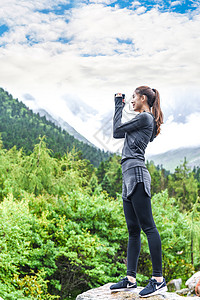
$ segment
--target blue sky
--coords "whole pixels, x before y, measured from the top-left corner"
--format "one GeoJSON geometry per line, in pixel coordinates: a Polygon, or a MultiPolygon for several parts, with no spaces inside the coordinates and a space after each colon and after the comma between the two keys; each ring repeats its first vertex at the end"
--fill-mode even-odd
{"type": "Polygon", "coordinates": [[[0,37],[2,35],[9,30],[9,27],[4,24],[2,25],[0,25],[0,37]]]}
{"type": "MultiPolygon", "coordinates": [[[[200,145],[200,135],[197,139],[194,128],[200,127],[200,40],[199,36],[200,20],[200,1],[144,1],[84,0],[80,1],[60,0],[55,1],[51,0],[2,0],[0,15],[0,62],[1,66],[0,85],[14,96],[25,102],[30,108],[44,108],[50,113],[65,120],[88,139],[100,147],[104,144],[109,150],[114,149],[112,140],[110,145],[105,145],[105,132],[106,124],[99,138],[103,140],[99,145],[95,135],[109,119],[111,123],[113,111],[113,94],[117,91],[123,91],[129,100],[135,87],[145,84],[160,91],[165,119],[162,134],[149,149],[150,152],[162,152],[171,148],[200,145]],[[70,109],[73,101],[73,111],[70,109]]],[[[131,110],[128,117],[132,117],[131,110]]]]}
{"type": "Polygon", "coordinates": [[[46,13],[52,12],[56,14],[61,15],[63,14],[65,10],[68,10],[74,7],[77,7],[86,4],[88,5],[92,3],[106,3],[108,7],[109,6],[113,7],[117,5],[122,9],[125,8],[131,9],[135,9],[135,7],[144,6],[145,6],[147,11],[152,9],[152,8],[156,7],[162,12],[166,12],[166,11],[179,13],[183,14],[184,13],[188,13],[196,10],[199,6],[199,1],[185,1],[181,0],[169,1],[147,1],[149,0],[131,1],[127,0],[121,1],[114,1],[116,0],[110,1],[82,1],[76,0],[78,1],[66,1],[66,3],[62,4],[56,5],[50,9],[45,9],[41,10],[41,12],[46,13]],[[135,3],[134,7],[133,3],[135,3]]]}
{"type": "MultiPolygon", "coordinates": [[[[110,7],[116,7],[120,10],[137,11],[142,14],[146,13],[154,9],[155,9],[161,13],[171,13],[179,15],[184,15],[188,18],[192,18],[199,14],[200,8],[200,1],[198,0],[187,1],[185,0],[165,1],[161,0],[153,1],[144,0],[136,1],[123,0],[118,1],[112,0],[107,0],[103,1],[99,0],[60,0],[55,3],[50,1],[48,5],[46,1],[41,1],[41,5],[38,5],[37,0],[34,4],[34,0],[29,2],[33,2],[32,13],[40,13],[41,19],[43,15],[48,15],[52,14],[56,16],[61,17],[65,16],[65,21],[67,24],[68,20],[66,15],[70,15],[73,9],[77,9],[88,5],[96,5],[110,7]]],[[[8,18],[2,17],[0,21],[0,36],[12,30],[13,26],[9,26],[8,18]]],[[[7,2],[12,5],[18,7],[22,4],[21,8],[26,7],[26,1],[28,4],[28,0],[22,1],[18,1],[12,0],[7,2]]],[[[60,36],[59,41],[64,43],[69,42],[69,40],[63,39],[60,36]]],[[[27,42],[29,39],[29,35],[27,35],[27,42]]],[[[5,9],[8,9],[7,5],[5,5],[5,9]]]]}
{"type": "MultiPolygon", "coordinates": [[[[184,13],[188,13],[195,10],[199,5],[199,1],[182,1],[184,0],[176,1],[158,1],[150,1],[146,0],[134,1],[125,0],[123,1],[108,1],[111,3],[107,5],[113,6],[117,5],[121,8],[135,9],[135,7],[143,6],[147,9],[145,10],[148,11],[155,7],[156,7],[162,12],[169,12],[184,13]],[[137,4],[133,6],[133,3],[137,4]]],[[[87,1],[87,3],[91,2],[92,1],[87,1]]],[[[104,2],[106,1],[101,1],[104,2]]]]}

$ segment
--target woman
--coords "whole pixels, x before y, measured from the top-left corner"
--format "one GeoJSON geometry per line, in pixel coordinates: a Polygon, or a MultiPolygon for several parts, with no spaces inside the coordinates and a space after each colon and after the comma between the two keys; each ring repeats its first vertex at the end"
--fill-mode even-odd
{"type": "Polygon", "coordinates": [[[127,254],[127,276],[117,283],[112,285],[110,289],[114,291],[117,290],[132,289],[137,288],[136,277],[136,273],[141,244],[140,237],[141,228],[147,236],[152,261],[153,273],[148,285],[138,294],[142,297],[147,297],[167,291],[166,282],[162,275],[162,259],[161,240],[152,215],[151,204],[151,191],[150,193],[151,177],[145,165],[145,160],[144,156],[147,145],[151,141],[160,133],[160,128],[163,121],[163,115],[160,106],[160,97],[158,91],[147,86],[140,86],[134,91],[132,103],[134,111],[139,113],[135,118],[125,123],[121,124],[122,111],[125,104],[123,94],[115,94],[115,112],[113,122],[113,134],[114,138],[125,138],[121,161],[123,181],[122,189],[123,207],[129,235],[127,254]]]}

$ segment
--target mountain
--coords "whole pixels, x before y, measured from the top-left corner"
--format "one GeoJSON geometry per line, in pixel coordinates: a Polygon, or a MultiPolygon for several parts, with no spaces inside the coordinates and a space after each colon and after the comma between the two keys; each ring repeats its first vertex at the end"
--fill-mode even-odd
{"type": "Polygon", "coordinates": [[[46,110],[42,109],[33,109],[34,114],[35,113],[39,113],[40,116],[43,117],[45,116],[47,120],[52,122],[53,123],[58,127],[60,127],[71,135],[73,136],[80,141],[81,141],[90,145],[94,147],[96,146],[89,141],[83,136],[79,133],[71,126],[65,121],[61,118],[59,117],[55,119],[54,117],[49,114],[46,110]]]}
{"type": "Polygon", "coordinates": [[[102,150],[88,143],[78,140],[59,125],[59,121],[56,126],[53,121],[47,120],[47,116],[40,116],[39,113],[35,113],[31,110],[23,103],[14,98],[7,92],[0,88],[0,131],[4,147],[9,149],[16,145],[17,149],[22,148],[28,153],[33,150],[35,144],[39,142],[39,137],[45,136],[48,147],[53,151],[53,155],[57,155],[59,156],[75,148],[76,152],[78,152],[79,156],[90,161],[96,167],[103,161],[110,157],[111,153],[102,150]]]}
{"type": "Polygon", "coordinates": [[[187,148],[180,148],[173,150],[168,151],[164,153],[155,155],[149,155],[145,158],[150,161],[151,160],[153,161],[155,165],[162,165],[165,169],[170,171],[173,172],[177,166],[181,164],[184,160],[186,158],[188,165],[192,168],[195,166],[200,166],[200,147],[189,147],[187,148]]]}

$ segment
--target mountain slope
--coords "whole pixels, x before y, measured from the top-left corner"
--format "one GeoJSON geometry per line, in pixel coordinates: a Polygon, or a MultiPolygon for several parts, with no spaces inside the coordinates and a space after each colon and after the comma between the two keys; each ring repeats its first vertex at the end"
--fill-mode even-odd
{"type": "Polygon", "coordinates": [[[89,141],[83,136],[79,133],[71,126],[65,121],[61,118],[60,117],[56,119],[51,116],[46,110],[42,109],[34,109],[33,112],[35,113],[39,113],[40,116],[43,117],[45,116],[47,120],[52,122],[53,123],[57,126],[62,128],[63,129],[71,135],[75,137],[78,140],[88,144],[94,147],[96,146],[89,141]]]}
{"type": "Polygon", "coordinates": [[[21,102],[14,98],[7,92],[0,88],[0,130],[3,142],[5,148],[9,149],[15,145],[18,149],[23,147],[26,152],[32,151],[35,145],[38,141],[38,136],[46,136],[46,141],[49,148],[55,153],[62,155],[68,151],[70,151],[74,148],[78,151],[80,151],[83,158],[90,160],[93,165],[98,166],[100,162],[107,159],[110,155],[110,153],[102,151],[95,147],[82,142],[76,139],[65,130],[63,130],[50,121],[47,120],[45,116],[41,117],[37,114],[33,113],[33,111],[29,109],[21,102]]]}
{"type": "Polygon", "coordinates": [[[189,165],[192,169],[195,166],[200,166],[200,147],[189,147],[187,148],[181,148],[173,150],[168,151],[164,153],[156,155],[151,155],[146,157],[148,161],[149,160],[150,160],[154,161],[155,165],[161,165],[167,170],[174,171],[177,166],[181,164],[184,160],[185,157],[189,165]]]}

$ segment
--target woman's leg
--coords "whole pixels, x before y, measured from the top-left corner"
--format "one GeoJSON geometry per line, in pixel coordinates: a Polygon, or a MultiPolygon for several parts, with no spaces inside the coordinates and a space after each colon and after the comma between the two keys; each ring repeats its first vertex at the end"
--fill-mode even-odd
{"type": "Polygon", "coordinates": [[[125,217],[129,234],[129,238],[127,252],[127,276],[130,276],[136,278],[137,265],[140,252],[141,243],[140,236],[141,229],[138,220],[131,202],[129,201],[123,201],[123,205],[125,217]]]}
{"type": "Polygon", "coordinates": [[[161,240],[153,218],[151,206],[151,198],[146,194],[143,183],[138,183],[133,193],[130,197],[132,205],[134,209],[135,215],[137,216],[140,226],[147,236],[150,251],[152,262],[153,270],[153,274],[151,274],[155,277],[162,277],[162,259],[161,240]]]}

